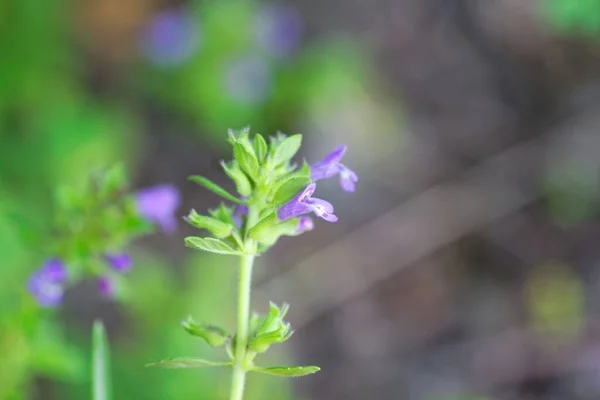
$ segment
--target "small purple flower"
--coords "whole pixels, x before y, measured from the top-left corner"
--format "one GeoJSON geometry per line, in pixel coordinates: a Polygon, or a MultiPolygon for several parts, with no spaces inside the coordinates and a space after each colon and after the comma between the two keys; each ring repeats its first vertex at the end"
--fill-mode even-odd
{"type": "Polygon", "coordinates": [[[176,187],[166,184],[143,189],[136,194],[136,206],[139,214],[148,220],[159,224],[164,232],[168,234],[174,233],[177,227],[177,220],[174,214],[180,204],[180,194],[176,187]]]}
{"type": "Polygon", "coordinates": [[[271,4],[261,7],[258,12],[255,19],[254,28],[256,39],[261,46],[269,53],[277,56],[290,54],[297,48],[300,43],[303,29],[303,23],[302,18],[298,10],[291,6],[279,4],[271,4]]]}
{"type": "Polygon", "coordinates": [[[347,149],[347,146],[338,146],[321,161],[311,165],[311,179],[315,181],[332,177],[339,174],[340,178],[340,184],[343,190],[350,192],[354,192],[355,188],[355,184],[358,180],[357,174],[349,168],[342,164],[340,162],[347,149]]]}
{"type": "Polygon", "coordinates": [[[264,59],[257,55],[252,54],[242,56],[237,59],[230,62],[226,67],[224,71],[224,84],[227,94],[234,100],[244,103],[262,103],[268,96],[270,92],[272,75],[270,66],[264,59]]]}
{"type": "Polygon", "coordinates": [[[110,278],[105,276],[98,279],[97,284],[97,288],[102,297],[111,298],[114,296],[114,287],[113,283],[110,278]]]}
{"type": "Polygon", "coordinates": [[[233,221],[235,225],[239,228],[241,228],[242,224],[242,217],[247,215],[249,210],[247,206],[245,205],[238,205],[235,209],[232,216],[233,221]]]}
{"type": "Polygon", "coordinates": [[[67,269],[63,262],[59,259],[50,259],[38,270],[30,277],[28,284],[28,289],[42,307],[57,307],[62,301],[64,293],[64,285],[67,279],[67,269]]]}
{"type": "Polygon", "coordinates": [[[124,273],[129,271],[131,269],[133,262],[130,256],[126,253],[119,253],[117,254],[109,254],[105,255],[105,258],[111,267],[116,271],[120,273],[124,273]]]}
{"type": "Polygon", "coordinates": [[[187,14],[179,10],[170,10],[157,15],[155,19],[151,22],[143,36],[142,40],[142,49],[148,59],[158,65],[165,66],[174,66],[180,64],[189,58],[197,48],[199,40],[199,34],[194,20],[187,14]]]}
{"type": "Polygon", "coordinates": [[[289,202],[280,208],[277,213],[279,220],[285,220],[303,215],[312,212],[321,218],[329,222],[336,222],[339,218],[333,214],[334,209],[332,204],[324,200],[311,197],[316,188],[316,183],[311,183],[300,193],[289,202]]]}
{"type": "Polygon", "coordinates": [[[314,229],[314,223],[312,219],[310,217],[306,216],[301,216],[299,218],[295,233],[300,234],[314,229]]]}

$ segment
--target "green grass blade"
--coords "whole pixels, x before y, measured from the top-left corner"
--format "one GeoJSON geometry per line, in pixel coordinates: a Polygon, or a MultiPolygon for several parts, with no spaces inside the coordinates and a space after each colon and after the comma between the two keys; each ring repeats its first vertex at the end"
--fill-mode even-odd
{"type": "Polygon", "coordinates": [[[109,352],[105,329],[103,323],[97,319],[93,324],[92,341],[92,383],[93,385],[92,400],[110,400],[110,396],[111,390],[110,386],[109,365],[109,352]]]}

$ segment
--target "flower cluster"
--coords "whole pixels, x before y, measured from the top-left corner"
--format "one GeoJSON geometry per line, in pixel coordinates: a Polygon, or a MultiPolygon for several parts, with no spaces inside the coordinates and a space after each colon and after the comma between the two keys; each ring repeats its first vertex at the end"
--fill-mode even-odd
{"type": "Polygon", "coordinates": [[[70,272],[82,269],[85,274],[96,277],[98,292],[105,297],[111,298],[115,296],[115,281],[121,275],[130,271],[133,265],[132,257],[123,250],[129,241],[138,236],[149,231],[149,224],[156,223],[165,233],[172,234],[178,225],[174,214],[180,203],[179,191],[171,185],[161,185],[144,189],[131,196],[124,196],[124,173],[118,168],[109,171],[90,185],[94,190],[83,191],[72,190],[59,196],[60,209],[63,221],[78,221],[78,224],[66,224],[61,227],[61,241],[56,248],[62,249],[60,257],[54,257],[45,261],[41,267],[30,276],[28,287],[30,293],[42,307],[55,307],[61,304],[65,290],[72,277],[82,275],[70,272]],[[75,230],[68,228],[74,225],[80,227],[75,230]]]}
{"type": "MultiPolygon", "coordinates": [[[[316,189],[316,183],[311,183],[301,192],[296,195],[293,200],[279,208],[277,215],[281,221],[307,214],[312,212],[321,218],[329,222],[335,222],[339,219],[334,213],[334,208],[331,203],[324,200],[312,197],[312,195],[316,189]]],[[[313,164],[310,167],[310,178],[314,181],[330,178],[339,175],[341,188],[348,192],[354,192],[356,182],[359,180],[357,174],[349,168],[339,162],[347,150],[347,146],[339,146],[326,156],[323,160],[313,164]]],[[[304,217],[300,219],[298,229],[304,231],[312,229],[312,222],[309,217],[304,217]]]]}

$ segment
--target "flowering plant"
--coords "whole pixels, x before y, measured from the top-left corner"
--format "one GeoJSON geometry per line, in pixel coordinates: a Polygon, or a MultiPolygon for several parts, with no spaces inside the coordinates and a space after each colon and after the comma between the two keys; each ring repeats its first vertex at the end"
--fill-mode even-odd
{"type": "Polygon", "coordinates": [[[189,334],[202,338],[209,346],[224,348],[227,359],[220,361],[212,361],[190,357],[173,358],[147,364],[167,368],[232,367],[233,371],[230,400],[242,400],[247,371],[287,377],[299,377],[320,371],[318,366],[261,367],[255,363],[256,356],[268,350],[271,345],[287,341],[293,334],[291,327],[284,319],[289,307],[286,303],[280,306],[271,303],[267,315],[250,314],[251,275],[255,258],[266,252],[283,236],[296,236],[313,229],[311,213],[328,222],[337,222],[332,203],[312,196],[316,190],[316,181],[339,175],[341,187],[346,191],[354,191],[358,176],[341,162],[346,146],[338,147],[321,161],[311,165],[304,162],[299,166],[291,162],[301,146],[302,135],[287,136],[280,133],[269,139],[269,145],[259,133],[250,138],[249,129],[237,132],[229,131],[229,142],[233,149],[234,160],[222,163],[223,170],[235,184],[239,196],[232,194],[204,177],[194,175],[190,179],[219,195],[232,204],[221,204],[204,216],[192,209],[185,219],[190,225],[208,232],[208,237],[192,236],[185,239],[186,245],[194,249],[217,254],[238,256],[240,260],[237,331],[234,335],[219,327],[199,323],[189,318],[181,324],[189,334]]]}
{"type": "Polygon", "coordinates": [[[57,191],[54,230],[54,240],[49,251],[51,257],[46,260],[41,267],[30,276],[27,289],[41,307],[52,308],[61,305],[66,287],[85,277],[91,276],[96,280],[99,293],[108,298],[120,296],[121,280],[123,275],[131,269],[133,262],[126,249],[131,241],[145,234],[152,232],[154,222],[166,233],[174,233],[177,223],[174,213],[180,202],[178,189],[170,185],[161,185],[144,189],[134,194],[128,192],[128,186],[124,168],[120,165],[99,172],[82,187],[62,187],[57,191]]]}

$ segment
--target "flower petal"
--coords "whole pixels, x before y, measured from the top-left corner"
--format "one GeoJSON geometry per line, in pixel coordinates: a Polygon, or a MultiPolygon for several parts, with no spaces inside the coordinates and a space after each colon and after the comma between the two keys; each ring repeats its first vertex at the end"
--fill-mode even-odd
{"type": "Polygon", "coordinates": [[[326,201],[321,199],[317,199],[313,198],[314,199],[310,199],[310,203],[307,204],[310,209],[318,216],[323,219],[330,222],[335,222],[339,219],[333,213],[333,207],[330,203],[326,201]]]}
{"type": "Polygon", "coordinates": [[[329,213],[333,213],[334,209],[333,205],[329,202],[325,200],[316,198],[311,198],[306,201],[306,205],[312,206],[310,205],[315,205],[323,209],[327,212],[329,213]]]}
{"type": "Polygon", "coordinates": [[[293,200],[278,209],[277,216],[280,221],[282,221],[302,215],[311,212],[311,209],[306,204],[293,200]]]}
{"type": "Polygon", "coordinates": [[[46,261],[43,266],[34,273],[33,276],[36,276],[43,280],[55,283],[62,283],[67,280],[67,270],[65,265],[62,260],[57,258],[53,258],[46,261]]]}
{"type": "Polygon", "coordinates": [[[313,219],[307,216],[301,216],[298,221],[298,224],[296,228],[296,232],[294,233],[298,234],[313,230],[314,228],[314,224],[313,219]]]}
{"type": "Polygon", "coordinates": [[[338,164],[334,163],[329,163],[319,162],[310,166],[311,173],[310,178],[315,181],[326,179],[334,176],[339,173],[340,168],[338,164]]]}
{"type": "Polygon", "coordinates": [[[347,149],[347,146],[343,145],[339,145],[341,146],[336,147],[333,151],[326,155],[322,161],[323,163],[327,163],[331,164],[333,163],[338,164],[341,160],[347,149]]]}
{"type": "Polygon", "coordinates": [[[136,206],[139,214],[146,219],[152,222],[158,223],[166,233],[173,233],[177,227],[177,221],[174,214],[180,204],[180,194],[176,187],[169,185],[161,185],[144,189],[138,192],[136,196],[136,206]]]}
{"type": "Polygon", "coordinates": [[[61,284],[42,279],[41,277],[33,277],[29,282],[28,288],[30,293],[34,296],[40,306],[45,307],[56,307],[60,305],[62,301],[64,293],[64,290],[61,284]]]}
{"type": "Polygon", "coordinates": [[[316,184],[313,182],[308,185],[300,194],[296,196],[294,200],[296,199],[300,202],[304,202],[306,199],[310,198],[316,189],[316,184]]]}
{"type": "Polygon", "coordinates": [[[128,271],[131,269],[133,262],[130,256],[126,253],[121,253],[119,254],[107,254],[105,257],[110,266],[116,271],[123,273],[128,271]]]}
{"type": "Polygon", "coordinates": [[[112,298],[114,295],[114,286],[110,278],[106,277],[102,277],[98,279],[97,283],[97,287],[100,294],[104,297],[108,298],[112,298]]]}
{"type": "Polygon", "coordinates": [[[247,206],[245,205],[238,205],[235,209],[232,216],[234,223],[238,228],[241,228],[242,224],[242,217],[247,215],[249,210],[247,206]]]}

